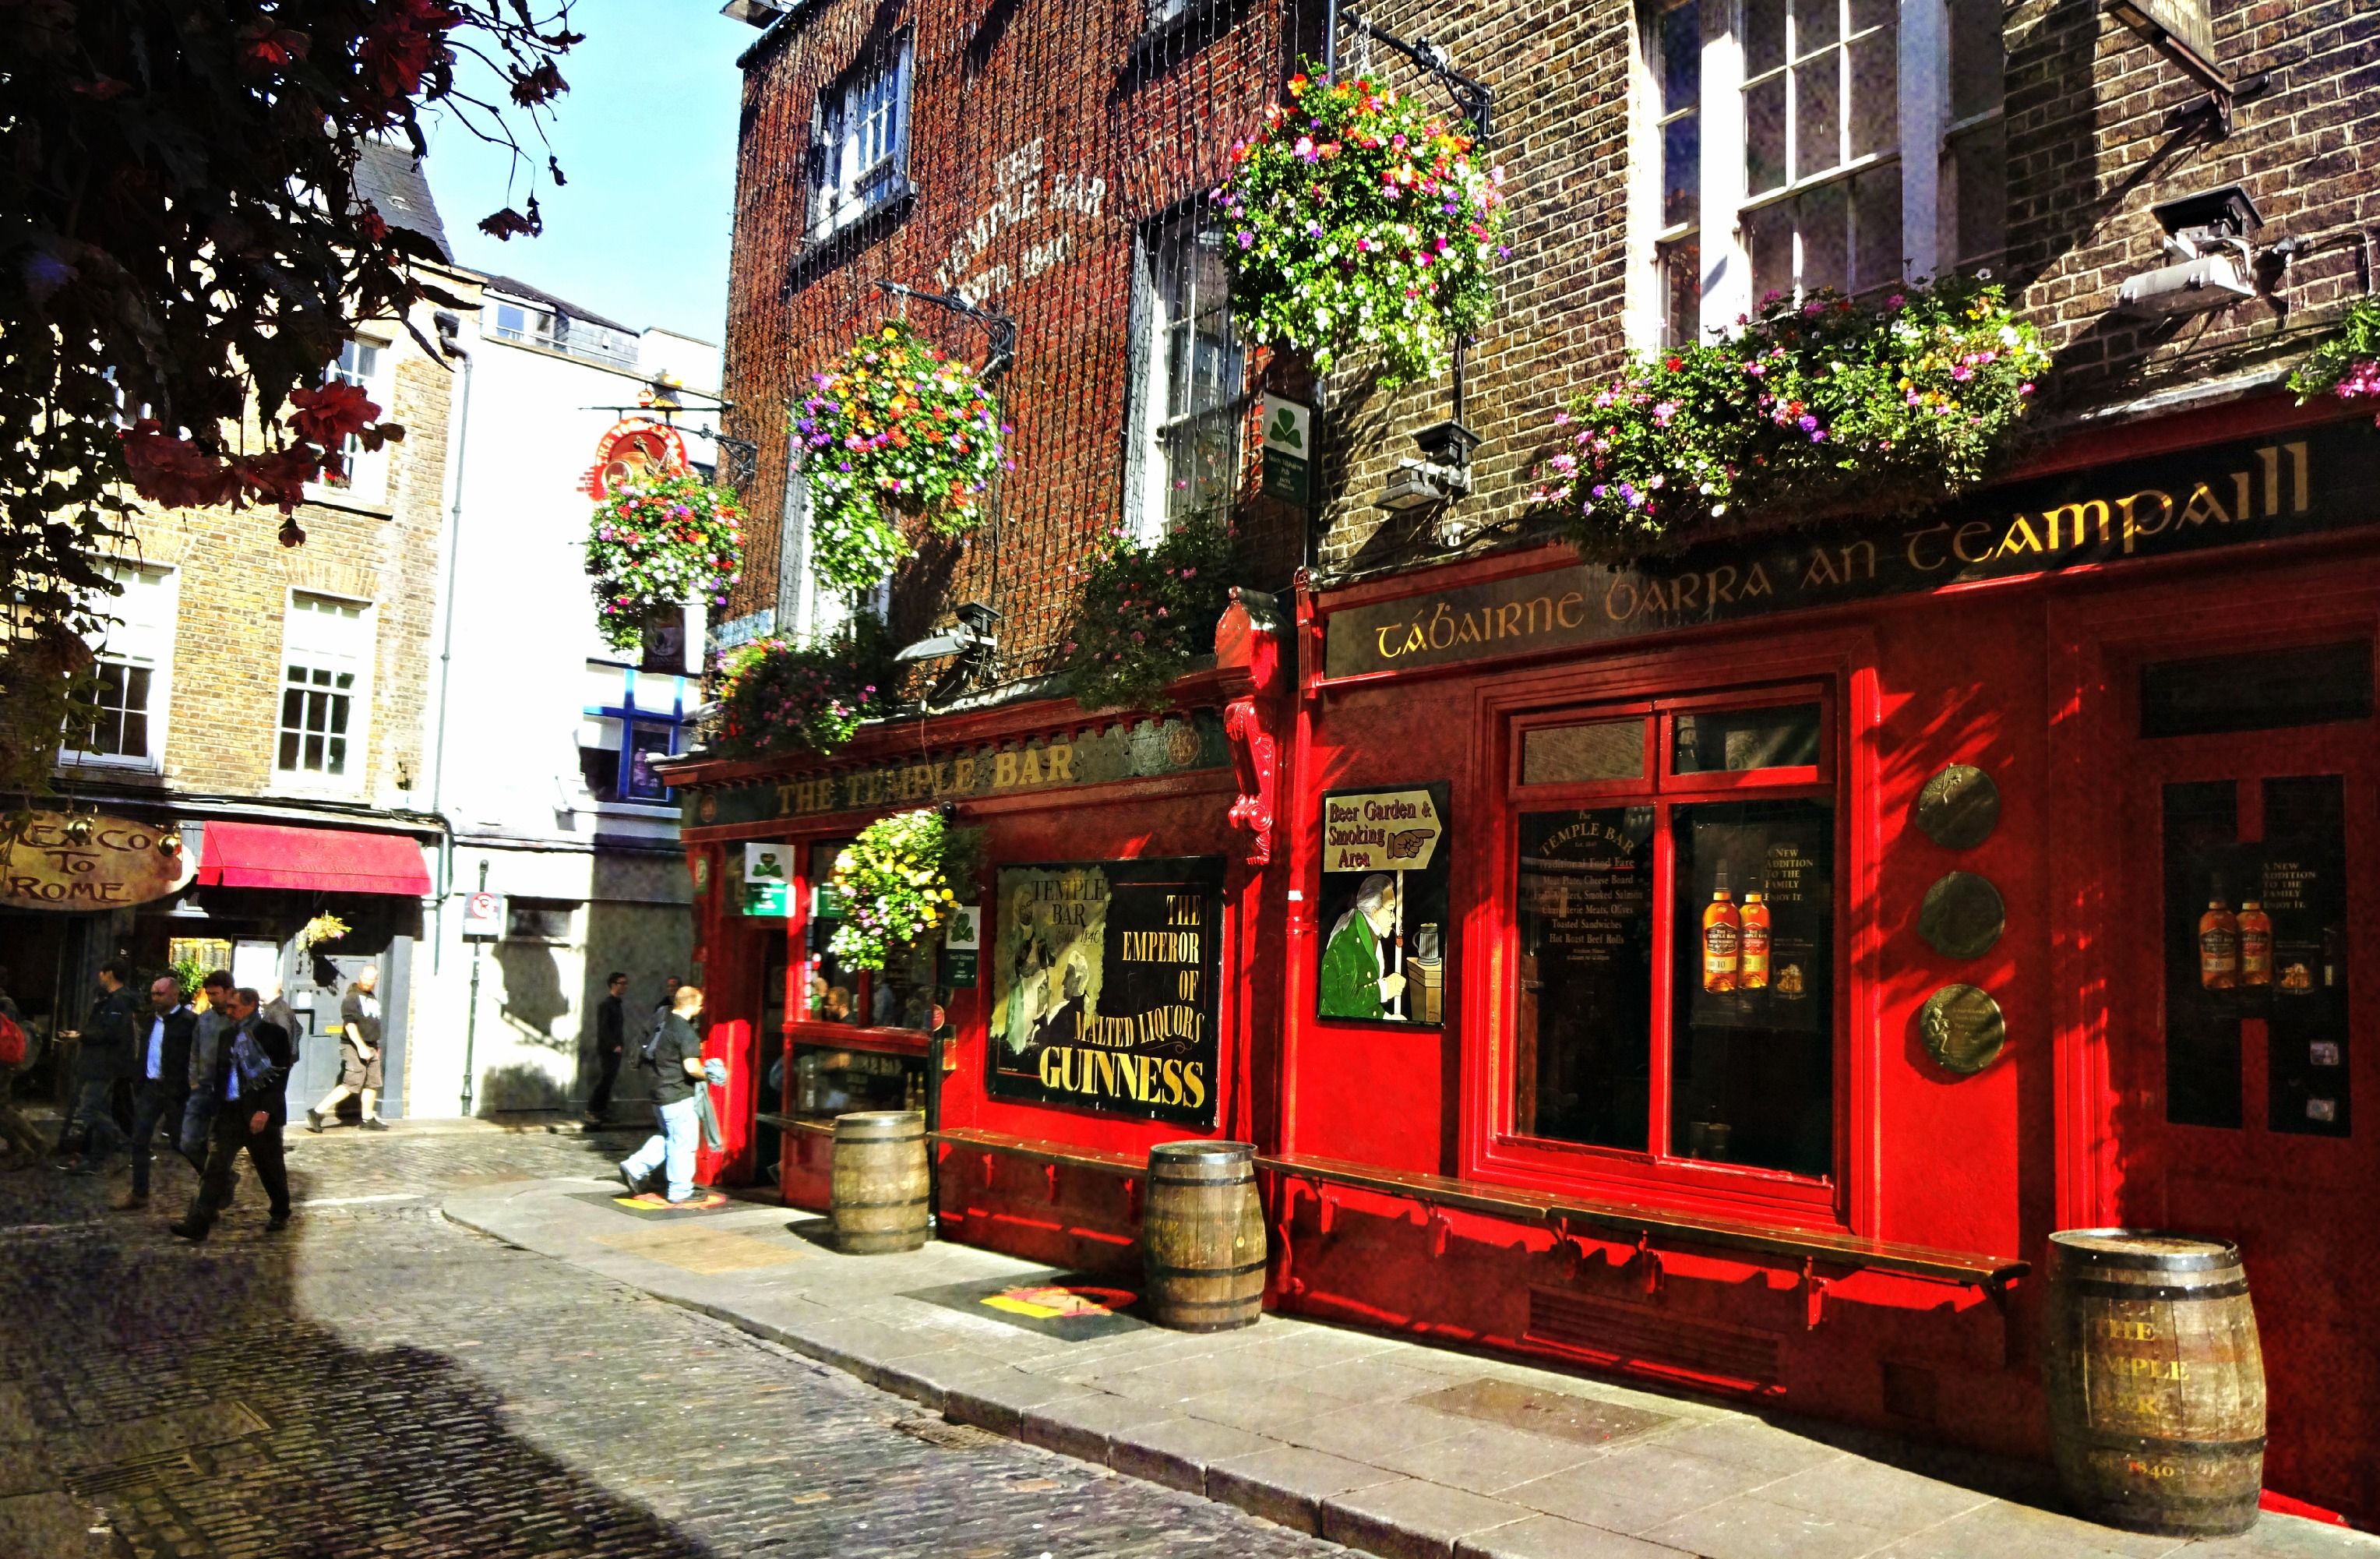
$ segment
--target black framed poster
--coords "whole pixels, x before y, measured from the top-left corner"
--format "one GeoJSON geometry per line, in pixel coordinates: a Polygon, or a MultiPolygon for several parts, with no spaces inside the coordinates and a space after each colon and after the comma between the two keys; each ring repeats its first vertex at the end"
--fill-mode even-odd
{"type": "Polygon", "coordinates": [[[1001,867],[990,949],[992,986],[988,1025],[987,1088],[992,1095],[1162,1120],[1210,1130],[1216,1123],[1220,1045],[1216,1024],[1224,862],[1220,857],[1001,867]]]}
{"type": "Polygon", "coordinates": [[[1317,1017],[1328,1019],[1440,1026],[1444,1020],[1449,917],[1448,784],[1438,782],[1400,787],[1326,792],[1322,799],[1321,874],[1318,907],[1317,1017]]]}

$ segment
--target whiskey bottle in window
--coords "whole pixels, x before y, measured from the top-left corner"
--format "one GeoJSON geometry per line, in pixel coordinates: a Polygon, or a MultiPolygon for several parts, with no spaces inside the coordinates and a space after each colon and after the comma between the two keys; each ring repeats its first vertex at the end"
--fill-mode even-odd
{"type": "Polygon", "coordinates": [[[1702,914],[1703,984],[1706,992],[1723,993],[1737,989],[1742,950],[1742,917],[1728,887],[1725,868],[1721,868],[1717,875],[1712,902],[1702,914]]]}
{"type": "Polygon", "coordinates": [[[2239,984],[2240,960],[2240,930],[2238,919],[2227,906],[2219,885],[2198,923],[2198,943],[2202,987],[2208,990],[2232,990],[2239,984]]]}
{"type": "Polygon", "coordinates": [[[1761,892],[1747,891],[1741,909],[1740,944],[1741,953],[1737,988],[1747,991],[1766,989],[1769,982],[1771,939],[1771,911],[1761,892]]]}
{"type": "Polygon", "coordinates": [[[2243,900],[2238,917],[2240,984],[2244,987],[2268,987],[2272,982],[2273,930],[2270,917],[2258,900],[2243,900]]]}

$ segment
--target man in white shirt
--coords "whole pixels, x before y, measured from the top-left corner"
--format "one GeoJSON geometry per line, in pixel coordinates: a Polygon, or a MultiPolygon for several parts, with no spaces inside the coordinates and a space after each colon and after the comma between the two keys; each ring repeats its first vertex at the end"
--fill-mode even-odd
{"type": "Polygon", "coordinates": [[[135,1114],[131,1144],[132,1188],[124,1200],[115,1205],[117,1211],[132,1211],[146,1207],[149,1200],[152,1139],[161,1122],[177,1137],[188,1092],[188,1073],[196,1017],[184,1001],[179,982],[173,975],[158,977],[150,987],[150,1014],[140,1037],[140,1070],[136,1082],[135,1114]]]}

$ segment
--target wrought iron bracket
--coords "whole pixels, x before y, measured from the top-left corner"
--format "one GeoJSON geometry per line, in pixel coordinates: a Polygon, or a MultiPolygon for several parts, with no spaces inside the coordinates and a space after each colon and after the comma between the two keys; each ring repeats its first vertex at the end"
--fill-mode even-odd
{"type": "Polygon", "coordinates": [[[988,384],[997,379],[1013,363],[1019,331],[1015,319],[1004,313],[981,309],[953,295],[927,291],[880,278],[872,284],[878,290],[935,305],[971,320],[985,329],[990,343],[985,364],[979,375],[988,384]]]}
{"type": "Polygon", "coordinates": [[[1478,141],[1485,144],[1492,135],[1493,91],[1488,85],[1454,69],[1446,49],[1423,34],[1409,42],[1350,12],[1342,18],[1344,25],[1395,51],[1446,88],[1462,116],[1472,123],[1478,141]]]}

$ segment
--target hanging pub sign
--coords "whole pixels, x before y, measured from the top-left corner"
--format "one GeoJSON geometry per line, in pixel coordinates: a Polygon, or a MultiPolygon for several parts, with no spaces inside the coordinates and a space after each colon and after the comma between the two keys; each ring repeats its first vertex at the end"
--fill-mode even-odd
{"type": "Polygon", "coordinates": [[[195,869],[174,829],[111,816],[36,812],[21,834],[0,856],[0,908],[87,911],[149,902],[171,894],[189,879],[195,869]]]}
{"type": "Polygon", "coordinates": [[[772,842],[748,842],[744,846],[742,912],[750,917],[784,917],[790,912],[791,885],[789,871],[792,846],[772,842]]]}
{"type": "Polygon", "coordinates": [[[1000,1096],[1157,1119],[1209,1130],[1216,1125],[1219,1045],[1216,1020],[1223,860],[1219,857],[1004,867],[998,872],[988,1051],[988,1091],[1000,1096]]]}
{"type": "Polygon", "coordinates": [[[1449,786],[1440,782],[1400,788],[1327,792],[1322,799],[1322,875],[1317,921],[1323,929],[1317,983],[1318,1016],[1327,1019],[1442,1025],[1448,926],[1448,873],[1451,852],[1446,843],[1449,786]]]}
{"type": "Polygon", "coordinates": [[[600,503],[609,498],[617,483],[644,476],[684,475],[690,469],[685,440],[674,426],[650,418],[633,417],[619,421],[599,438],[595,460],[581,484],[582,493],[600,503]]]}

